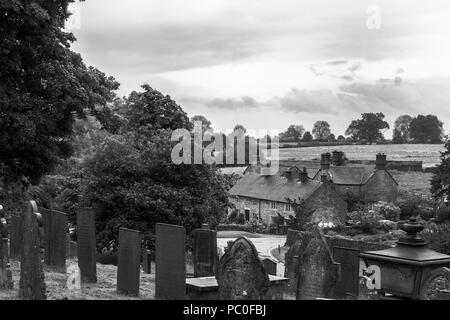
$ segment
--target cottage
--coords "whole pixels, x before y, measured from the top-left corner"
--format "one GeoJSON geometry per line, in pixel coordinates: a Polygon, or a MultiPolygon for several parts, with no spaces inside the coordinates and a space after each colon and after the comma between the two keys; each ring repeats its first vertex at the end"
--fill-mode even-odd
{"type": "Polygon", "coordinates": [[[331,166],[331,155],[327,153],[321,155],[321,168],[313,175],[313,180],[320,181],[323,176],[327,176],[330,181],[336,186],[336,190],[344,197],[351,196],[356,197],[368,202],[375,202],[379,201],[394,202],[397,200],[398,192],[398,183],[389,172],[386,168],[387,166],[387,158],[385,154],[378,154],[376,157],[375,167],[363,166],[358,167],[344,166],[331,166]]]}
{"type": "Polygon", "coordinates": [[[256,219],[267,223],[271,223],[272,218],[279,214],[285,217],[290,215],[294,215],[294,211],[288,199],[292,201],[304,200],[307,211],[313,213],[313,218],[319,220],[323,219],[322,214],[326,215],[328,221],[338,223],[345,221],[347,209],[346,203],[340,195],[335,189],[334,185],[324,177],[324,181],[317,181],[313,180],[309,177],[306,168],[300,169],[295,166],[288,168],[280,168],[280,171],[274,175],[264,175],[256,170],[249,170],[236,184],[229,192],[230,198],[240,212],[245,213],[246,220],[256,219]]]}

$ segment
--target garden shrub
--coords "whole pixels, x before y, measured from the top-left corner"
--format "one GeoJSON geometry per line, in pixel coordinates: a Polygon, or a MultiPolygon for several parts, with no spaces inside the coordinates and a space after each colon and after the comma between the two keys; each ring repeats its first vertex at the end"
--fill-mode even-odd
{"type": "Polygon", "coordinates": [[[429,248],[436,251],[441,253],[450,255],[450,224],[448,221],[447,223],[441,224],[431,229],[426,229],[421,233],[421,237],[425,239],[428,243],[429,248]]]}
{"type": "Polygon", "coordinates": [[[400,219],[401,209],[397,206],[391,203],[383,202],[381,201],[373,205],[373,210],[374,210],[381,215],[384,219],[393,221],[397,221],[400,219]]]}
{"type": "Polygon", "coordinates": [[[449,221],[450,221],[450,207],[445,205],[446,206],[442,206],[437,210],[436,217],[437,222],[442,223],[449,221]]]}
{"type": "Polygon", "coordinates": [[[373,234],[377,233],[377,229],[380,225],[378,221],[383,220],[384,217],[374,210],[364,211],[360,210],[349,213],[349,217],[353,222],[356,228],[359,228],[363,233],[368,234],[373,234]]]}

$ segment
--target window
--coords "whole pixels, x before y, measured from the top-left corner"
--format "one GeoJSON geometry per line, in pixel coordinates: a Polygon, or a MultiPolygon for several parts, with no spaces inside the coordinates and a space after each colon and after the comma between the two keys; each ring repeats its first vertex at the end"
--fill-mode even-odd
{"type": "Polygon", "coordinates": [[[277,203],[275,202],[271,202],[271,208],[273,209],[277,209],[277,203]]]}
{"type": "Polygon", "coordinates": [[[285,204],[285,211],[291,211],[291,204],[285,204]]]}

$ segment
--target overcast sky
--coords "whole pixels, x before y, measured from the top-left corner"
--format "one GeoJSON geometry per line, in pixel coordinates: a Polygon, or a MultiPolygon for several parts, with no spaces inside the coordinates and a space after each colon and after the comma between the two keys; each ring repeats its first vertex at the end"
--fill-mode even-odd
{"type": "MultiPolygon", "coordinates": [[[[80,28],[72,29],[78,40],[73,48],[82,54],[84,61],[115,77],[121,84],[119,95],[127,95],[145,82],[177,101],[190,116],[201,114],[211,120],[216,130],[229,130],[238,122],[251,129],[284,130],[291,124],[301,124],[309,131],[316,120],[327,120],[336,136],[343,134],[350,122],[364,112],[383,112],[392,126],[396,117],[403,114],[415,115],[433,113],[443,120],[446,133],[450,127],[450,0],[405,1],[288,0],[88,0],[77,5],[80,11],[80,28]],[[381,20],[376,20],[379,7],[381,20]]],[[[385,136],[391,137],[390,130],[385,136]]]]}

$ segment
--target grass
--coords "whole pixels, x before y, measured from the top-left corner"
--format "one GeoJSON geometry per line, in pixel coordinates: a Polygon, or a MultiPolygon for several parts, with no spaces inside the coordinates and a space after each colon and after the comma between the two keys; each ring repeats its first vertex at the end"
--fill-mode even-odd
{"type": "Polygon", "coordinates": [[[431,195],[430,189],[431,185],[430,182],[432,177],[432,173],[414,172],[404,172],[392,170],[390,172],[399,184],[399,194],[411,193],[415,194],[416,193],[427,195],[431,195]]]}

